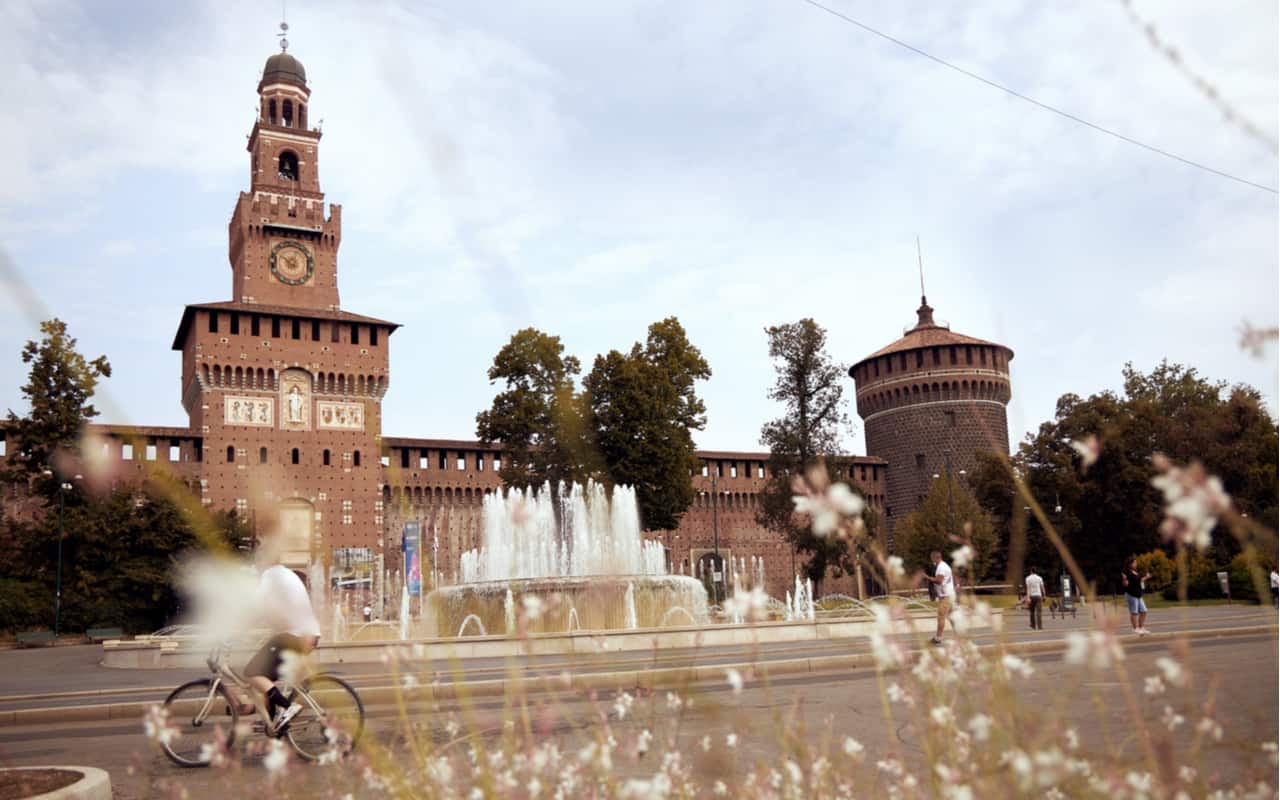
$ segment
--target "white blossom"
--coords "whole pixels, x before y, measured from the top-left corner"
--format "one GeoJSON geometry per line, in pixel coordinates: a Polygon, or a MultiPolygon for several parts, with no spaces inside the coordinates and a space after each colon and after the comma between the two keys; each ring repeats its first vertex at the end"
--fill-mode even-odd
{"type": "Polygon", "coordinates": [[[1124,651],[1116,637],[1108,631],[1091,631],[1087,633],[1079,632],[1071,632],[1066,635],[1067,649],[1063,659],[1069,664],[1087,664],[1092,670],[1107,670],[1113,663],[1124,660],[1124,651]]]}
{"type": "Polygon", "coordinates": [[[1175,539],[1201,550],[1207,549],[1212,543],[1211,532],[1219,516],[1229,510],[1231,501],[1217,476],[1209,475],[1198,461],[1184,468],[1175,465],[1167,458],[1158,454],[1152,460],[1160,474],[1151,479],[1151,484],[1163,493],[1165,501],[1165,519],[1159,529],[1166,539],[1175,539]]]}
{"type": "Polygon", "coordinates": [[[743,679],[741,675],[736,669],[731,668],[726,671],[726,679],[734,694],[739,696],[743,687],[743,679]]]}
{"type": "Polygon", "coordinates": [[[865,752],[865,747],[858,741],[850,737],[845,737],[843,744],[843,750],[847,755],[856,760],[861,760],[865,752]]]}
{"type": "Polygon", "coordinates": [[[1180,688],[1185,686],[1188,680],[1188,676],[1182,665],[1177,661],[1166,656],[1157,657],[1155,664],[1161,672],[1164,681],[1169,684],[1180,688]]]}
{"type": "Polygon", "coordinates": [[[976,553],[970,545],[966,544],[956,549],[951,552],[952,564],[955,568],[965,568],[972,562],[976,555],[976,553]]]}
{"type": "Polygon", "coordinates": [[[637,757],[642,757],[647,754],[653,738],[652,733],[647,729],[643,729],[637,739],[635,753],[637,757]]]}
{"type": "Polygon", "coordinates": [[[1197,723],[1196,730],[1200,733],[1207,736],[1215,741],[1221,741],[1224,735],[1224,731],[1221,725],[1216,721],[1209,717],[1204,717],[1197,723]]]}
{"type": "Polygon", "coordinates": [[[532,594],[525,594],[522,599],[523,612],[526,619],[530,621],[534,621],[539,619],[544,609],[544,603],[539,596],[532,594]]]}
{"type": "Polygon", "coordinates": [[[995,721],[989,716],[980,713],[972,717],[967,724],[969,730],[977,741],[986,741],[989,737],[990,731],[995,721]]]}
{"type": "Polygon", "coordinates": [[[1144,681],[1144,693],[1151,696],[1162,695],[1165,691],[1165,685],[1160,676],[1147,676],[1144,681]]]}
{"type": "Polygon", "coordinates": [[[624,720],[631,709],[634,703],[634,699],[628,692],[622,692],[616,699],[613,708],[618,720],[624,720]]]}
{"type": "Polygon", "coordinates": [[[1182,715],[1177,714],[1171,706],[1166,705],[1162,714],[1161,721],[1169,731],[1173,731],[1185,723],[1185,719],[1182,715]]]}
{"type": "Polygon", "coordinates": [[[289,754],[284,745],[283,741],[279,739],[271,739],[268,744],[268,751],[262,762],[265,769],[271,774],[279,774],[286,766],[289,758],[289,754]]]}
{"type": "Polygon", "coordinates": [[[902,557],[895,555],[890,555],[887,560],[887,569],[891,580],[896,579],[900,579],[905,577],[905,566],[902,557]]]}
{"type": "Polygon", "coordinates": [[[824,538],[837,530],[843,517],[854,517],[861,514],[865,506],[861,497],[856,494],[844,483],[835,483],[830,486],[825,493],[796,495],[792,497],[796,513],[804,514],[810,517],[813,533],[820,538],[824,538]]]}
{"type": "Polygon", "coordinates": [[[1009,673],[1018,675],[1024,678],[1030,678],[1033,673],[1033,668],[1029,662],[1013,654],[1005,654],[1002,659],[1002,664],[1009,673]]]}
{"type": "Polygon", "coordinates": [[[1082,469],[1086,470],[1093,465],[1097,461],[1100,454],[1100,443],[1096,435],[1090,434],[1083,439],[1078,441],[1074,440],[1070,441],[1070,445],[1075,452],[1080,456],[1082,469]]]}
{"type": "Polygon", "coordinates": [[[738,737],[736,733],[730,733],[726,735],[726,746],[731,749],[736,748],[738,741],[738,737]]]}

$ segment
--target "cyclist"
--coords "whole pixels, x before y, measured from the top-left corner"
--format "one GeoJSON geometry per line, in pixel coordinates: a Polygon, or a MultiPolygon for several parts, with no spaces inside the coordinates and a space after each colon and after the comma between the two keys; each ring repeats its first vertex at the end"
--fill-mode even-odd
{"type": "MultiPolygon", "coordinates": [[[[269,630],[272,634],[263,647],[248,661],[244,673],[250,684],[263,698],[272,721],[272,733],[279,733],[302,708],[301,704],[293,703],[281,693],[275,685],[286,651],[304,655],[314,650],[320,639],[320,627],[311,604],[306,585],[298,574],[281,564],[279,536],[273,536],[262,539],[255,557],[261,571],[256,600],[259,626],[269,630]]],[[[252,713],[251,707],[246,711],[242,709],[242,713],[252,713]]]]}

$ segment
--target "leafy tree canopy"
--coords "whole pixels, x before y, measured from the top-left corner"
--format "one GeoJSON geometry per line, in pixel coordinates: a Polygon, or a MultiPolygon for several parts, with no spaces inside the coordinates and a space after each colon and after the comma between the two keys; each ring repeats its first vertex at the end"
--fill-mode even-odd
{"type": "Polygon", "coordinates": [[[584,382],[584,394],[590,410],[590,429],[605,472],[612,483],[631,485],[636,489],[642,524],[646,530],[673,530],[693,500],[694,492],[690,477],[697,466],[692,431],[705,428],[705,407],[694,391],[695,381],[708,379],[712,372],[698,349],[690,343],[678,319],[671,317],[650,326],[645,344],[636,343],[626,356],[616,350],[597,357],[584,382]]]}
{"type": "MultiPolygon", "coordinates": [[[[1162,497],[1149,483],[1154,474],[1151,457],[1160,452],[1177,462],[1199,461],[1220,479],[1238,509],[1271,530],[1277,526],[1277,453],[1280,447],[1276,424],[1254,388],[1206,380],[1194,369],[1164,361],[1147,374],[1125,365],[1123,393],[1105,391],[1086,398],[1067,393],[1059,399],[1054,420],[1047,421],[1021,445],[1011,461],[1089,579],[1097,581],[1101,589],[1115,592],[1120,562],[1128,555],[1145,553],[1163,545],[1158,529],[1163,513],[1162,497]],[[1101,444],[1098,460],[1085,471],[1070,442],[1083,440],[1094,434],[1101,444]]],[[[1036,520],[1024,512],[1022,498],[1014,496],[1009,467],[989,457],[979,463],[971,478],[976,493],[995,520],[1011,562],[1020,526],[1026,526],[1025,550],[1028,557],[1055,557],[1036,520]]],[[[1213,560],[1225,564],[1239,550],[1239,543],[1221,529],[1215,531],[1213,560]]]]}
{"type": "Polygon", "coordinates": [[[930,554],[935,550],[941,552],[945,560],[951,562],[951,553],[959,547],[967,534],[975,555],[970,567],[957,571],[979,581],[998,576],[1000,567],[996,559],[996,539],[991,520],[974,495],[957,477],[944,474],[932,482],[928,493],[919,507],[906,516],[895,529],[898,549],[909,571],[931,568],[930,554]],[[989,573],[997,569],[995,576],[989,573]]]}
{"type": "Polygon", "coordinates": [[[815,536],[807,520],[794,514],[792,479],[820,459],[828,459],[833,467],[841,452],[840,441],[842,431],[849,423],[843,392],[844,367],[833,360],[826,351],[826,331],[813,320],[807,318],[794,322],[766,328],[771,356],[778,377],[768,396],[784,405],[784,415],[767,423],[761,429],[761,443],[770,449],[771,476],[759,496],[760,507],[755,519],[761,526],[779,533],[798,551],[810,554],[803,571],[819,586],[830,567],[839,573],[853,570],[853,555],[848,541],[839,538],[815,536]]]}
{"type": "Polygon", "coordinates": [[[111,376],[111,367],[104,355],[89,361],[76,350],[77,341],[69,336],[65,322],[55,318],[41,323],[42,339],[28,341],[22,352],[22,361],[30,366],[28,381],[21,390],[30,407],[25,417],[8,410],[7,429],[18,450],[10,456],[6,479],[17,481],[35,477],[35,490],[51,502],[63,476],[42,477],[43,470],[57,471],[59,462],[67,455],[76,451],[84,425],[99,413],[91,402],[99,378],[111,376]]]}

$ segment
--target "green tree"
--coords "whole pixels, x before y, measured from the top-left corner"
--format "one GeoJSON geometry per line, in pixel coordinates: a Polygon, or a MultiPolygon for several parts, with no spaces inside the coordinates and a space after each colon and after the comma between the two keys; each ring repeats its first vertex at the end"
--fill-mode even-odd
{"type": "Polygon", "coordinates": [[[810,555],[803,571],[819,586],[831,567],[839,574],[853,569],[850,542],[834,537],[821,537],[814,534],[807,521],[794,514],[791,480],[821,459],[839,457],[841,432],[849,423],[843,392],[844,367],[834,361],[826,351],[826,330],[806,317],[798,322],[769,327],[766,331],[777,378],[767,397],[784,404],[784,415],[763,425],[760,442],[770,449],[770,478],[759,495],[760,507],[755,518],[759,524],[784,536],[795,551],[810,555]]]}
{"type": "Polygon", "coordinates": [[[692,431],[705,428],[705,406],[695,393],[695,381],[710,378],[711,370],[697,348],[691,344],[676,317],[651,324],[645,344],[636,343],[626,356],[615,350],[597,357],[583,384],[590,411],[590,429],[604,469],[613,484],[626,484],[635,487],[643,527],[647,530],[672,530],[695,498],[691,477],[697,462],[692,431]]]}
{"type": "MultiPolygon", "coordinates": [[[[1276,424],[1254,388],[1209,381],[1190,368],[1164,361],[1148,374],[1125,365],[1123,393],[1104,391],[1084,399],[1072,393],[1060,397],[1055,415],[1022,443],[1010,462],[1090,580],[1107,592],[1119,592],[1118,567],[1125,556],[1165,546],[1158,531],[1163,514],[1162,497],[1149,482],[1154,475],[1151,457],[1160,452],[1177,462],[1201,461],[1209,473],[1218,475],[1237,508],[1272,531],[1277,525],[1277,455],[1280,445],[1276,424]],[[1070,442],[1097,436],[1101,444],[1098,460],[1084,471],[1070,442]],[[1050,513],[1057,502],[1062,505],[1062,513],[1050,513]]],[[[1002,494],[1012,488],[1012,479],[999,478],[996,466],[979,466],[974,475],[975,490],[995,519],[1016,532],[1022,497],[1002,494]]],[[[1220,528],[1214,533],[1214,552],[1208,554],[1210,563],[1227,563],[1240,549],[1239,543],[1220,528]]],[[[1050,547],[1047,541],[1034,545],[1035,522],[1027,533],[1026,547],[1050,547]]]]}
{"type": "Polygon", "coordinates": [[[63,479],[61,475],[43,476],[42,471],[65,472],[62,466],[77,450],[81,434],[86,422],[100,414],[91,402],[98,380],[111,375],[111,367],[104,355],[89,361],[76,350],[77,340],[69,336],[65,322],[55,318],[41,323],[42,339],[28,341],[22,352],[22,361],[30,366],[28,382],[20,389],[29,406],[28,414],[21,416],[9,409],[6,429],[18,448],[10,455],[6,479],[12,481],[25,481],[34,477],[34,490],[45,497],[47,504],[52,503],[63,479]]]}
{"type": "Polygon", "coordinates": [[[976,580],[985,580],[994,576],[989,573],[1001,567],[996,561],[996,538],[990,518],[966,485],[953,476],[943,475],[933,481],[929,491],[918,508],[906,516],[895,529],[895,541],[909,571],[931,567],[930,554],[937,549],[950,563],[952,552],[962,545],[951,534],[963,539],[966,530],[975,553],[971,565],[957,572],[976,580]]]}
{"type": "Polygon", "coordinates": [[[574,380],[582,368],[577,357],[565,356],[560,339],[529,327],[516,333],[496,356],[487,374],[491,383],[502,381],[505,387],[494,399],[490,409],[477,414],[477,435],[480,440],[501,445],[504,455],[500,476],[508,486],[537,486],[548,480],[554,486],[561,481],[577,481],[589,476],[593,460],[582,400],[575,392],[574,380]]]}

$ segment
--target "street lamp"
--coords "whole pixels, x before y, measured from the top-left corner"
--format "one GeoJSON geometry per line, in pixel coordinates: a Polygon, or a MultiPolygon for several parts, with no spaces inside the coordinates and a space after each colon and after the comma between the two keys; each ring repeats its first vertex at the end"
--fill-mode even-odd
{"type": "MultiPolygon", "coordinates": [[[[954,536],[955,532],[954,517],[954,508],[952,492],[952,467],[950,450],[944,450],[945,468],[947,479],[948,507],[948,534],[954,536]]],[[[966,470],[960,469],[957,474],[964,477],[967,473],[966,470]]],[[[937,480],[940,476],[940,473],[934,473],[932,477],[937,480]]]]}
{"type": "MultiPolygon", "coordinates": [[[[60,481],[58,485],[59,510],[58,525],[57,559],[55,591],[55,612],[54,635],[56,641],[60,627],[61,571],[62,573],[62,551],[64,527],[65,492],[70,490],[74,487],[70,482],[60,481]]],[[[48,468],[41,472],[44,477],[51,478],[55,477],[54,472],[48,468]]],[[[79,480],[83,477],[76,474],[75,479],[79,480]]]]}

